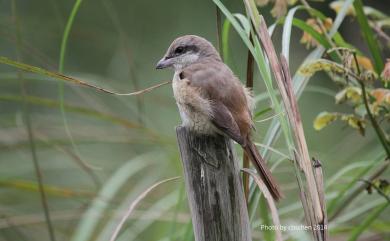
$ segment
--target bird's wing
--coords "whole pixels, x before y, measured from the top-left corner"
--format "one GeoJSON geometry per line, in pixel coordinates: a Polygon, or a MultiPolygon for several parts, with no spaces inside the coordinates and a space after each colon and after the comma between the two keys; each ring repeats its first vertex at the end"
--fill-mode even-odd
{"type": "Polygon", "coordinates": [[[236,106],[240,106],[240,101],[245,101],[245,94],[240,92],[242,88],[240,84],[235,78],[231,71],[222,63],[209,62],[207,63],[193,65],[184,69],[180,75],[180,78],[188,80],[190,85],[197,88],[202,96],[210,101],[212,112],[210,118],[212,122],[219,130],[227,135],[238,143],[242,145],[246,139],[239,127],[237,115],[239,115],[238,110],[235,109],[236,106]],[[238,86],[241,88],[236,88],[238,86]]]}
{"type": "Polygon", "coordinates": [[[212,105],[212,110],[213,112],[211,117],[211,121],[215,126],[219,130],[224,133],[238,143],[238,144],[243,145],[244,143],[244,139],[241,134],[240,130],[237,124],[228,108],[223,104],[220,102],[215,103],[215,101],[212,105]]]}

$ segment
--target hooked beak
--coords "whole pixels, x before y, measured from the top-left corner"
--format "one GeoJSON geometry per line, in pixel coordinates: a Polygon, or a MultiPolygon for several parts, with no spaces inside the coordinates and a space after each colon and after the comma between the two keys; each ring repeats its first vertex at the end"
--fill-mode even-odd
{"type": "Polygon", "coordinates": [[[170,58],[164,57],[157,63],[156,68],[157,69],[163,69],[171,66],[172,64],[170,58]]]}

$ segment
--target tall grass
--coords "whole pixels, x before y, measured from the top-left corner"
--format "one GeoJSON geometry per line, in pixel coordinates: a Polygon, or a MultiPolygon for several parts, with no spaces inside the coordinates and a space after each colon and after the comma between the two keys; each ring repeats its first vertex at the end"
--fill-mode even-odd
{"type": "MultiPolygon", "coordinates": [[[[29,170],[10,166],[0,181],[1,191],[20,197],[27,192],[40,194],[43,211],[37,209],[33,214],[45,214],[26,223],[17,218],[26,217],[15,211],[24,209],[3,201],[0,206],[5,215],[0,218],[0,229],[5,233],[20,229],[36,240],[46,239],[48,230],[51,240],[109,240],[115,230],[121,230],[116,240],[159,240],[164,241],[193,240],[192,226],[183,188],[173,190],[160,188],[156,189],[135,208],[127,219],[122,214],[152,183],[180,173],[177,150],[172,136],[166,137],[165,131],[140,122],[138,117],[151,114],[148,107],[132,116],[126,115],[127,109],[120,113],[101,110],[65,98],[64,92],[66,84],[81,91],[95,90],[107,102],[112,101],[109,96],[132,96],[136,98],[146,93],[157,102],[164,102],[161,93],[157,88],[170,82],[165,82],[140,91],[134,82],[135,92],[127,93],[112,90],[108,83],[98,84],[90,78],[73,77],[73,73],[66,74],[65,62],[72,64],[66,57],[72,49],[67,48],[76,19],[85,17],[79,13],[80,7],[91,7],[85,2],[75,0],[61,36],[58,72],[26,64],[19,55],[14,60],[1,56],[0,63],[17,68],[17,79],[23,80],[24,84],[34,83],[36,88],[50,85],[49,80],[59,84],[58,100],[40,95],[42,92],[7,93],[0,93],[0,102],[15,105],[23,103],[23,127],[28,137],[26,142],[9,133],[9,142],[0,145],[2,158],[14,157],[16,161],[25,156],[23,149],[27,146],[34,162],[37,182],[29,181],[29,170]],[[50,109],[61,111],[60,127],[54,131],[65,129],[67,135],[56,138],[45,133],[36,125],[31,123],[31,116],[54,118],[50,109]],[[91,171],[101,180],[96,191],[83,183],[84,176],[78,170],[91,171]],[[61,155],[76,162],[76,167],[71,163],[57,163],[61,155]],[[82,156],[79,150],[87,145],[97,145],[93,151],[86,148],[82,156]],[[38,235],[31,228],[31,223],[45,231],[38,235]],[[92,135],[93,130],[106,130],[104,136],[92,135]],[[72,175],[60,165],[69,165],[72,175]],[[109,154],[99,157],[103,148],[109,154]],[[96,164],[104,169],[98,172],[94,168],[96,164]],[[12,171],[21,174],[7,176],[12,171]],[[42,173],[51,177],[43,180],[42,173]],[[50,197],[50,211],[48,205],[48,197],[50,197]],[[89,136],[82,136],[88,130],[89,136]]],[[[300,164],[292,160],[301,158],[295,135],[296,128],[285,106],[285,100],[275,79],[274,69],[258,33],[261,20],[253,1],[246,0],[242,2],[243,12],[235,13],[229,11],[230,2],[212,0],[217,8],[218,36],[219,47],[226,63],[230,63],[235,57],[235,41],[237,36],[245,48],[246,86],[254,86],[255,99],[262,103],[269,100],[271,104],[255,110],[254,116],[263,126],[270,122],[266,133],[258,144],[277,177],[297,173],[298,182],[280,183],[286,194],[286,200],[277,204],[269,203],[257,186],[259,180],[251,178],[247,191],[249,208],[254,240],[294,240],[313,240],[307,232],[279,232],[259,230],[262,224],[300,225],[306,223],[298,193],[306,186],[305,175],[300,174],[300,164]],[[257,92],[264,84],[266,89],[264,93],[257,92]]],[[[352,241],[369,231],[381,234],[388,225],[381,217],[388,207],[388,202],[382,196],[365,194],[366,183],[360,180],[370,181],[387,174],[388,162],[382,163],[386,156],[381,148],[367,148],[367,160],[345,164],[335,173],[325,173],[325,197],[331,237],[340,235],[352,241]]],[[[324,14],[303,4],[290,8],[285,17],[269,21],[269,34],[281,32],[281,39],[274,39],[274,45],[281,45],[281,51],[288,61],[302,65],[320,58],[334,46],[352,48],[352,44],[345,41],[339,29],[352,5],[356,10],[359,24],[378,73],[383,67],[383,61],[378,53],[378,44],[372,33],[369,23],[364,17],[362,1],[346,0],[342,5],[329,31],[320,33],[301,18],[299,12],[320,20],[327,18],[324,14]],[[293,40],[297,30],[305,31],[320,44],[299,61],[296,56],[293,40]]],[[[304,93],[324,93],[329,97],[335,94],[324,87],[307,86],[310,78],[293,71],[291,87],[297,100],[304,93]]],[[[114,28],[125,43],[130,39],[125,33],[122,12],[113,5],[103,5],[114,28]]],[[[6,135],[18,121],[18,115],[16,110],[2,120],[1,133],[6,135]]],[[[1,84],[12,85],[11,78],[5,74],[0,74],[1,84]]],[[[325,170],[337,160],[321,160],[325,170]]],[[[338,52],[330,52],[330,60],[340,61],[338,52]]],[[[23,49],[23,42],[19,40],[14,43],[23,49]]],[[[148,121],[153,124],[162,121],[156,118],[148,121]]],[[[34,207],[26,197],[25,206],[34,207]]],[[[13,240],[19,235],[11,233],[9,237],[13,240]]],[[[288,97],[293,97],[291,89],[288,97]]],[[[260,8],[260,14],[266,11],[260,8]]]]}
{"type": "MultiPolygon", "coordinates": [[[[38,184],[38,189],[44,214],[48,232],[51,241],[55,241],[56,237],[50,213],[50,210],[45,189],[44,188],[42,171],[38,159],[34,135],[32,127],[32,123],[30,113],[30,109],[29,104],[27,100],[27,84],[23,77],[23,73],[19,69],[17,74],[20,84],[23,103],[23,120],[26,127],[32,159],[36,177],[38,184]]],[[[20,52],[21,40],[19,17],[18,17],[16,1],[13,0],[11,4],[12,8],[12,13],[14,21],[16,32],[16,57],[19,62],[22,57],[20,52]]]]}

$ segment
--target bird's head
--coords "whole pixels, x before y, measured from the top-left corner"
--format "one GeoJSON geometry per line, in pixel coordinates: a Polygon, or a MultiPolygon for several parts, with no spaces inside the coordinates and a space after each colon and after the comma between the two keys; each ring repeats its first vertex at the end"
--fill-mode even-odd
{"type": "Polygon", "coordinates": [[[174,68],[177,71],[182,69],[190,65],[200,61],[207,58],[213,58],[217,60],[220,60],[219,54],[210,42],[203,38],[198,36],[192,35],[186,35],[178,38],[173,41],[163,58],[157,63],[156,68],[158,69],[162,69],[170,67],[174,68]]]}

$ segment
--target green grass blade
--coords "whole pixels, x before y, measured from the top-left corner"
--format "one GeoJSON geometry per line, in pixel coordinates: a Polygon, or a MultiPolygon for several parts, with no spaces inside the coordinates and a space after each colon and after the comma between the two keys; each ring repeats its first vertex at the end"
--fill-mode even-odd
{"type": "Polygon", "coordinates": [[[372,162],[365,161],[361,162],[355,162],[348,165],[341,169],[328,179],[326,185],[326,189],[333,186],[333,184],[341,178],[342,178],[346,177],[348,173],[352,171],[356,171],[356,169],[358,169],[369,166],[374,163],[372,162]]]}
{"type": "MultiPolygon", "coordinates": [[[[23,76],[23,73],[19,70],[17,73],[20,85],[21,94],[23,98],[22,116],[23,120],[23,125],[25,128],[29,142],[29,145],[33,167],[38,184],[38,188],[40,196],[41,203],[49,237],[50,241],[56,241],[56,234],[52,220],[49,204],[46,193],[44,187],[44,183],[43,174],[38,156],[35,139],[35,134],[33,129],[30,109],[29,104],[26,100],[28,93],[26,81],[23,76]]],[[[11,1],[11,9],[13,21],[14,21],[16,38],[16,57],[18,61],[21,61],[22,56],[20,52],[21,42],[22,44],[21,31],[19,17],[17,10],[16,0],[11,1]]]]}
{"type": "Polygon", "coordinates": [[[305,8],[302,6],[297,6],[289,10],[289,11],[285,19],[283,28],[282,39],[282,53],[286,58],[289,63],[290,42],[291,38],[292,23],[295,13],[299,10],[305,8]]]}
{"type": "MultiPolygon", "coordinates": [[[[90,117],[111,122],[111,123],[118,124],[124,127],[133,129],[134,128],[141,128],[141,126],[134,122],[129,121],[129,120],[112,115],[108,113],[105,113],[91,109],[72,105],[64,104],[65,111],[81,114],[90,117]]],[[[26,100],[31,104],[44,107],[51,108],[60,108],[60,102],[52,99],[28,95],[30,96],[26,96],[26,100]]],[[[0,95],[0,101],[17,102],[22,102],[23,98],[19,96],[13,95],[0,95]]]]}
{"type": "Polygon", "coordinates": [[[369,227],[377,218],[390,204],[389,202],[387,202],[383,204],[374,209],[361,223],[361,224],[352,230],[352,233],[348,241],[356,241],[361,234],[367,229],[369,228],[369,227]]]}
{"type": "MultiPolygon", "coordinates": [[[[270,71],[270,67],[268,62],[263,52],[259,41],[257,37],[254,39],[256,54],[254,57],[258,65],[259,70],[263,80],[266,86],[271,101],[276,113],[282,113],[283,108],[280,102],[277,97],[278,93],[273,87],[272,79],[270,71]]],[[[285,116],[279,115],[278,119],[281,125],[285,138],[286,144],[291,151],[294,146],[288,123],[288,122],[285,116]]],[[[260,15],[254,2],[250,0],[244,0],[247,9],[251,17],[252,22],[255,27],[259,26],[260,22],[260,15]]]]}
{"type": "Polygon", "coordinates": [[[116,171],[107,182],[106,182],[97,196],[93,201],[89,208],[84,214],[71,240],[74,241],[89,241],[93,235],[96,231],[99,223],[99,219],[95,218],[102,216],[108,207],[110,203],[118,192],[127,182],[130,177],[134,175],[138,172],[146,167],[152,163],[147,160],[154,155],[149,155],[147,156],[139,157],[133,160],[127,162],[116,171]]]}
{"type": "Polygon", "coordinates": [[[69,39],[69,35],[73,25],[75,17],[79,9],[82,2],[82,0],[75,0],[75,2],[72,9],[66,24],[63,35],[61,43],[60,51],[59,66],[59,72],[62,73],[64,69],[64,64],[66,51],[68,39],[69,39]]]}
{"type": "MultiPolygon", "coordinates": [[[[347,0],[343,5],[337,16],[331,29],[329,32],[329,36],[332,37],[337,31],[344,19],[351,4],[352,4],[353,0],[347,0]]],[[[280,125],[277,120],[274,120],[270,126],[268,130],[264,139],[265,143],[264,144],[268,146],[272,146],[275,141],[279,138],[280,125]]],[[[299,99],[308,82],[309,78],[296,73],[293,78],[294,92],[299,99]]],[[[319,46],[308,55],[301,65],[319,58],[322,56],[325,50],[322,46],[319,46]]],[[[265,149],[261,154],[266,158],[268,158],[268,150],[265,149]]]]}
{"type": "MultiPolygon", "coordinates": [[[[263,53],[262,48],[257,37],[254,40],[256,52],[258,54],[254,55],[254,56],[259,69],[263,80],[267,89],[268,94],[271,100],[275,113],[283,113],[283,107],[279,101],[277,96],[279,92],[275,91],[273,87],[272,79],[270,71],[270,66],[263,53]]],[[[278,115],[278,118],[271,123],[278,123],[277,129],[281,128],[290,156],[292,155],[294,148],[294,143],[288,121],[286,116],[282,115],[278,115]]],[[[248,12],[251,17],[252,22],[255,27],[260,26],[260,15],[254,2],[250,0],[245,0],[245,5],[248,12]]],[[[255,201],[250,200],[250,220],[253,220],[258,204],[259,196],[259,192],[255,192],[258,194],[254,196],[252,195],[255,201]]],[[[255,185],[252,185],[251,189],[254,190],[255,185]]],[[[272,146],[267,143],[266,146],[272,146]]]]}
{"type": "MultiPolygon", "coordinates": [[[[332,33],[333,37],[332,38],[336,45],[336,46],[341,47],[343,47],[353,49],[359,53],[360,54],[362,53],[357,48],[350,44],[345,41],[340,33],[336,31],[333,35],[332,33]]],[[[316,9],[312,8],[306,10],[312,15],[320,19],[321,20],[326,20],[328,17],[320,11],[316,9]]]]}
{"type": "Polygon", "coordinates": [[[339,191],[337,197],[330,202],[327,209],[328,209],[329,216],[331,216],[333,211],[337,207],[338,203],[339,205],[343,205],[342,200],[346,193],[351,190],[352,187],[366,174],[379,162],[383,160],[384,156],[382,154],[366,167],[363,169],[356,175],[353,178],[344,188],[339,191]]]}
{"type": "MultiPolygon", "coordinates": [[[[69,188],[51,185],[49,184],[45,184],[44,183],[43,188],[44,189],[46,194],[51,195],[56,197],[67,198],[89,198],[93,196],[95,194],[92,192],[80,190],[76,190],[69,188]]],[[[11,188],[16,189],[19,191],[27,192],[25,191],[34,192],[39,192],[39,183],[28,180],[12,179],[3,179],[5,180],[0,180],[0,187],[5,188],[11,188]]]]}
{"type": "Polygon", "coordinates": [[[255,113],[255,116],[254,114],[253,119],[256,119],[261,116],[273,110],[271,107],[267,107],[255,113]]]}
{"type": "Polygon", "coordinates": [[[294,26],[298,27],[299,28],[303,31],[308,33],[309,34],[319,43],[324,47],[327,49],[331,48],[331,45],[323,35],[318,32],[312,27],[305,22],[299,19],[295,18],[294,18],[292,22],[294,26]]]}
{"type": "Polygon", "coordinates": [[[19,69],[24,71],[33,73],[53,78],[64,81],[70,83],[91,88],[104,93],[120,96],[134,96],[146,93],[167,84],[172,81],[166,81],[150,87],[145,89],[133,92],[127,93],[118,93],[86,82],[72,77],[55,72],[51,71],[38,67],[30,65],[16,61],[10,59],[2,56],[0,56],[0,63],[8,65],[19,69]]]}
{"type": "Polygon", "coordinates": [[[224,61],[228,62],[229,60],[229,34],[231,26],[231,25],[229,21],[225,19],[224,24],[223,22],[222,35],[222,50],[224,58],[224,61]]]}
{"type": "MultiPolygon", "coordinates": [[[[333,35],[333,40],[338,47],[343,47],[353,49],[360,55],[362,55],[362,54],[359,49],[348,43],[344,40],[342,36],[339,32],[335,32],[333,35]]],[[[327,16],[317,9],[311,8],[306,10],[313,16],[317,17],[322,20],[328,19],[327,18],[327,16]]]]}
{"type": "MultiPolygon", "coordinates": [[[[263,141],[263,144],[267,146],[272,146],[278,139],[280,135],[280,125],[279,121],[275,119],[272,122],[269,128],[263,141]]],[[[338,29],[345,18],[349,8],[353,2],[353,0],[348,0],[344,2],[344,3],[341,9],[337,15],[333,25],[329,32],[329,36],[332,37],[336,34],[338,29]]],[[[293,82],[294,92],[297,98],[299,99],[308,82],[309,78],[296,73],[293,78],[293,82]]],[[[309,54],[303,62],[302,65],[306,63],[314,60],[320,58],[323,54],[325,50],[322,46],[319,46],[309,54]]],[[[254,208],[250,210],[252,215],[251,217],[251,221],[258,205],[260,195],[257,191],[257,194],[253,196],[253,201],[252,199],[251,203],[254,208]]],[[[270,154],[269,149],[263,149],[262,154],[264,158],[268,159],[270,154]]]]}
{"type": "Polygon", "coordinates": [[[181,239],[176,240],[178,241],[183,240],[193,241],[195,240],[194,237],[193,229],[192,225],[192,221],[190,221],[186,226],[184,235],[183,237],[185,238],[181,239]]]}
{"type": "MultiPolygon", "coordinates": [[[[159,220],[158,216],[154,219],[148,219],[146,218],[157,211],[160,212],[160,216],[164,220],[164,214],[173,208],[175,202],[174,202],[177,196],[177,190],[166,193],[157,201],[152,204],[148,208],[143,214],[139,216],[139,220],[135,220],[131,225],[126,225],[126,229],[122,232],[118,241],[137,241],[142,240],[143,236],[142,234],[147,233],[159,220]]],[[[99,238],[93,241],[106,241],[109,239],[101,235],[99,238]]]]}
{"type": "Polygon", "coordinates": [[[374,61],[374,65],[375,71],[379,74],[382,72],[384,64],[381,56],[381,52],[378,43],[374,37],[374,33],[369,25],[368,20],[364,12],[362,0],[355,0],[353,4],[356,14],[357,19],[360,26],[360,31],[362,34],[367,44],[374,61]]]}
{"type": "Polygon", "coordinates": [[[180,210],[182,207],[183,201],[185,197],[185,188],[184,183],[183,181],[180,185],[179,192],[177,199],[176,206],[175,204],[174,215],[173,213],[174,218],[173,222],[172,222],[169,234],[169,241],[174,241],[175,233],[176,235],[177,225],[177,220],[178,214],[180,210]]]}
{"type": "Polygon", "coordinates": [[[236,13],[237,14],[233,14],[233,16],[237,18],[241,24],[247,36],[249,37],[250,32],[251,30],[251,26],[249,20],[244,15],[236,13]]]}
{"type": "MultiPolygon", "coordinates": [[[[291,20],[291,24],[296,27],[307,33],[312,37],[321,45],[326,49],[328,49],[332,48],[332,46],[324,35],[320,33],[311,26],[306,23],[306,22],[296,18],[292,18],[291,20]]],[[[333,52],[329,55],[335,60],[339,60],[339,57],[333,52]]],[[[281,19],[280,22],[282,24],[286,27],[286,23],[287,19],[285,20],[281,19]]],[[[287,49],[284,51],[288,51],[287,49]]],[[[288,34],[287,32],[286,35],[288,34]]]]}
{"type": "MultiPolygon", "coordinates": [[[[335,219],[335,220],[331,222],[331,228],[334,227],[341,226],[344,222],[344,224],[350,222],[348,221],[352,221],[362,215],[366,213],[372,212],[372,209],[374,209],[377,207],[382,205],[382,204],[387,201],[382,197],[377,198],[379,199],[373,200],[369,199],[371,200],[369,202],[359,205],[359,208],[353,207],[350,208],[347,213],[335,219]]],[[[363,197],[356,201],[360,201],[364,200],[364,197],[363,197]]]]}
{"type": "Polygon", "coordinates": [[[244,43],[254,56],[255,54],[254,46],[251,43],[249,38],[246,34],[245,30],[242,28],[240,24],[233,15],[223,4],[220,0],[213,0],[213,1],[218,7],[225,16],[233,26],[243,41],[244,43]]]}
{"type": "MultiPolygon", "coordinates": [[[[269,215],[266,201],[263,195],[262,197],[261,195],[259,207],[260,211],[260,215],[263,222],[262,224],[268,226],[266,227],[271,227],[272,225],[271,219],[270,219],[269,215]]],[[[262,229],[264,240],[269,241],[273,241],[275,240],[275,236],[273,231],[266,228],[267,229],[262,229]]]]}
{"type": "MultiPolygon", "coordinates": [[[[254,57],[261,76],[266,86],[271,101],[276,113],[282,113],[282,107],[277,97],[277,91],[273,88],[272,79],[268,63],[263,53],[259,42],[257,38],[258,37],[254,38],[254,42],[255,48],[251,43],[245,31],[239,24],[234,17],[219,0],[212,0],[221,10],[225,14],[226,18],[230,21],[235,29],[254,57]]],[[[293,146],[293,142],[289,130],[287,120],[281,115],[278,116],[284,134],[285,134],[287,144],[289,147],[293,146]]],[[[258,12],[252,12],[253,16],[258,16],[258,12]]],[[[251,20],[255,22],[254,19],[251,20]]],[[[252,214],[254,215],[254,211],[252,214]]]]}
{"type": "Polygon", "coordinates": [[[363,55],[363,53],[357,48],[351,44],[345,41],[341,34],[338,31],[336,34],[335,32],[333,39],[337,46],[347,48],[352,49],[359,55],[363,55]]]}
{"type": "MultiPolygon", "coordinates": [[[[83,0],[76,0],[74,4],[69,17],[65,26],[60,48],[59,67],[59,73],[63,73],[64,69],[65,56],[67,44],[69,37],[70,32],[76,15],[83,0]]],[[[60,82],[58,84],[58,90],[60,105],[61,114],[63,121],[65,131],[68,137],[72,147],[75,153],[81,161],[81,162],[86,163],[82,159],[81,154],[79,150],[76,145],[70,130],[66,115],[65,107],[64,92],[64,83],[60,82]]],[[[85,166],[90,166],[89,164],[85,166]]]]}
{"type": "Polygon", "coordinates": [[[53,78],[64,81],[69,83],[86,86],[97,89],[101,89],[102,88],[92,85],[80,80],[52,71],[47,70],[42,68],[30,65],[16,61],[10,59],[6,57],[0,56],[0,63],[8,65],[24,71],[29,72],[40,75],[53,78]]]}

